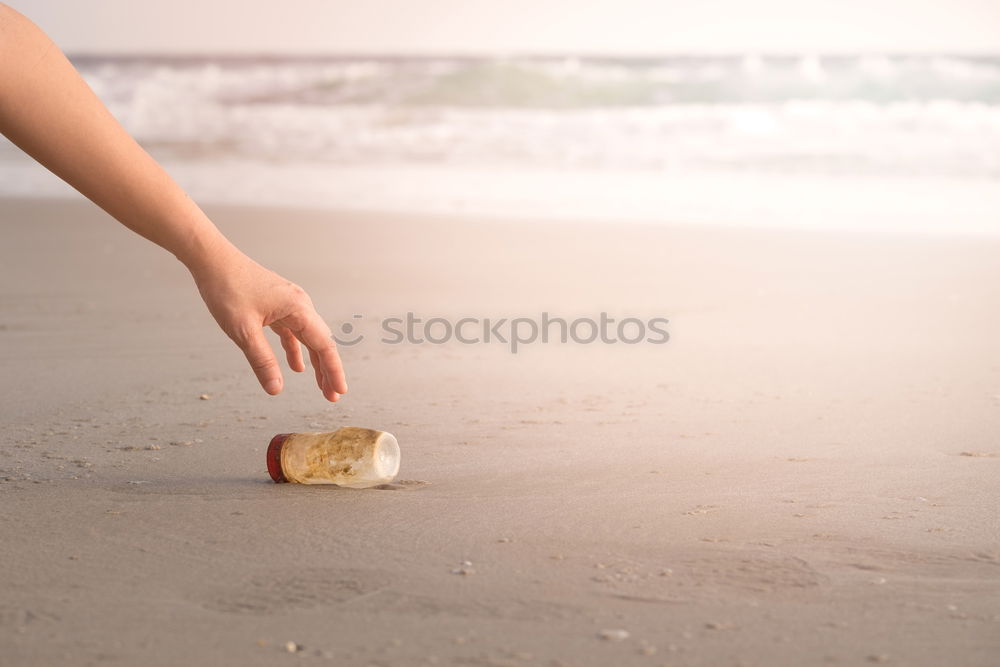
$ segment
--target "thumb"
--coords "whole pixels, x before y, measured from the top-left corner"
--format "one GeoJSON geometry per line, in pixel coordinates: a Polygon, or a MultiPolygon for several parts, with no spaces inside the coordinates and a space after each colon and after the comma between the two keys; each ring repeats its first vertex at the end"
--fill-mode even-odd
{"type": "Polygon", "coordinates": [[[256,328],[247,333],[238,344],[242,350],[265,392],[271,395],[275,395],[281,392],[283,385],[283,380],[279,365],[271,347],[263,333],[262,329],[256,328]]]}

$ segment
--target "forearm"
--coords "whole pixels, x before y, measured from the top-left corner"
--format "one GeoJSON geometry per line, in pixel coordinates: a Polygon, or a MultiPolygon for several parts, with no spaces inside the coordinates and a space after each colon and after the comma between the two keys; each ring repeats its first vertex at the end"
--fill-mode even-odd
{"type": "Polygon", "coordinates": [[[336,401],[347,389],[342,365],[328,326],[320,317],[307,294],[296,285],[250,260],[233,246],[163,169],[127,134],[49,38],[29,20],[0,3],[0,132],[38,161],[128,227],[171,252],[189,267],[205,303],[224,332],[241,348],[264,389],[271,394],[279,393],[284,385],[280,369],[261,328],[270,326],[280,337],[291,368],[299,372],[305,369],[301,347],[307,346],[317,382],[327,400],[336,401]]]}
{"type": "Polygon", "coordinates": [[[193,271],[201,269],[212,258],[235,251],[202,211],[118,123],[52,41],[28,19],[0,3],[0,133],[129,228],[173,253],[193,271]]]}

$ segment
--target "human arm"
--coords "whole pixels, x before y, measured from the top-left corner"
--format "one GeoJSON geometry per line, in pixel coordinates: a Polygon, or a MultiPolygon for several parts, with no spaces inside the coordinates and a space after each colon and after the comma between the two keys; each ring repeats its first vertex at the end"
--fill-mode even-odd
{"type": "Polygon", "coordinates": [[[241,348],[266,393],[278,394],[284,385],[281,371],[262,329],[268,325],[279,335],[290,367],[299,373],[305,369],[300,342],[307,347],[323,396],[335,402],[347,389],[343,368],[330,331],[303,289],[254,262],[228,241],[205,214],[119,124],[54,43],[28,19],[4,4],[0,4],[0,133],[130,229],[174,254],[190,271],[207,306],[223,331],[241,348]]]}

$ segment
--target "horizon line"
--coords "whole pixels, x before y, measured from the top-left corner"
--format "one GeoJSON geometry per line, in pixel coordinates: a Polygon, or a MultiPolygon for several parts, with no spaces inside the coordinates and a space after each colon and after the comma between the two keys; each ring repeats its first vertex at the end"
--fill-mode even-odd
{"type": "Polygon", "coordinates": [[[66,50],[65,54],[69,59],[88,59],[141,58],[160,60],[199,59],[271,59],[298,60],[321,59],[403,59],[424,60],[447,59],[528,59],[631,60],[741,58],[753,57],[768,59],[887,57],[916,57],[1000,58],[1000,51],[966,51],[868,50],[846,51],[841,50],[815,51],[762,51],[750,50],[719,52],[689,52],[679,51],[619,53],[599,52],[558,52],[504,51],[488,52],[454,51],[449,52],[411,51],[390,52],[382,51],[324,51],[306,52],[248,51],[193,51],[177,52],[155,51],[74,51],[66,50]]]}

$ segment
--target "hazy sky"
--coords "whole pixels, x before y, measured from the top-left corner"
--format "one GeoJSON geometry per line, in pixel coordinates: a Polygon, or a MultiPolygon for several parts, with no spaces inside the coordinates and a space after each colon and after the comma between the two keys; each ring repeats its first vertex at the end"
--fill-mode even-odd
{"type": "Polygon", "coordinates": [[[1000,52],[1000,0],[275,0],[10,0],[6,3],[35,19],[66,52],[162,52],[505,53],[532,52],[587,53],[698,53],[874,51],[1000,52]]]}

